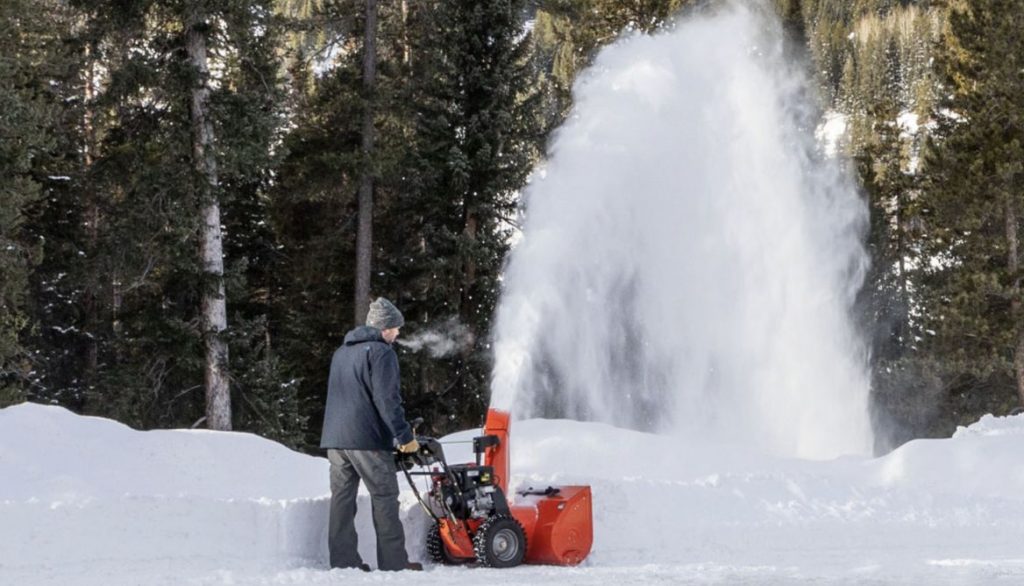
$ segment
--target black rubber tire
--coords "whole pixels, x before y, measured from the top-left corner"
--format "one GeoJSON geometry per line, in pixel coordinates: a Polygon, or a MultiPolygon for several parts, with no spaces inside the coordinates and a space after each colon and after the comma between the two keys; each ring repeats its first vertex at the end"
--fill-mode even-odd
{"type": "Polygon", "coordinates": [[[459,559],[451,556],[445,547],[441,537],[439,524],[434,523],[428,533],[426,540],[426,549],[430,560],[437,564],[452,565],[462,563],[459,559]]]}
{"type": "Polygon", "coordinates": [[[496,515],[489,518],[479,527],[474,538],[474,549],[477,561],[482,566],[498,568],[507,568],[519,565],[523,562],[527,549],[526,537],[522,526],[513,518],[507,515],[496,515]]]}

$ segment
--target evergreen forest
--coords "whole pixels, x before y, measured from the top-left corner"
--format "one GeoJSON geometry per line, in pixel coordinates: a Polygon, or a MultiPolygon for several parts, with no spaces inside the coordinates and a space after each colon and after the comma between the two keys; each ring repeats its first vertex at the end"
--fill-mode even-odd
{"type": "MultiPolygon", "coordinates": [[[[407,413],[425,417],[435,435],[480,424],[489,401],[491,327],[505,259],[522,218],[519,197],[552,134],[572,109],[572,83],[600,49],[625,34],[645,34],[668,28],[679,15],[714,8],[709,0],[3,0],[0,4],[0,407],[28,400],[112,418],[138,428],[195,427],[251,431],[305,451],[318,446],[329,360],[345,332],[362,322],[371,298],[386,296],[405,313],[404,337],[430,332],[457,343],[435,352],[398,345],[407,413]]],[[[880,452],[917,437],[942,437],[988,413],[1005,415],[1024,405],[1024,315],[1020,231],[1024,215],[1024,4],[1020,0],[773,0],[796,58],[805,60],[819,87],[823,119],[844,129],[836,147],[849,161],[872,215],[865,237],[872,264],[853,316],[870,345],[873,406],[880,452]]]]}

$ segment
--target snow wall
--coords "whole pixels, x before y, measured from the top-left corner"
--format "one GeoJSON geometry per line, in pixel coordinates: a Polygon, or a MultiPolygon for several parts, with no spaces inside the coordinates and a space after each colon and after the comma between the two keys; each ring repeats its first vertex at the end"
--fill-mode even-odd
{"type": "MultiPolygon", "coordinates": [[[[325,459],[296,453],[279,444],[251,434],[202,430],[158,430],[141,432],[109,419],[78,416],[64,409],[27,403],[0,410],[0,566],[35,568],[91,563],[108,559],[124,561],[157,559],[258,560],[260,564],[294,560],[326,566],[326,534],[329,500],[329,464],[325,459]]],[[[368,494],[359,495],[360,551],[373,561],[375,547],[368,494]]],[[[420,513],[410,507],[412,494],[404,494],[406,515],[420,513]]],[[[411,550],[423,546],[414,538],[411,550]]]]}

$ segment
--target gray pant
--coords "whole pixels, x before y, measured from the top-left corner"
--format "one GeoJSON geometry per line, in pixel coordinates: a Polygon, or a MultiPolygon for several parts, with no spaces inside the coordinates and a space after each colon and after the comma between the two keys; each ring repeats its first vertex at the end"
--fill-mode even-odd
{"type": "Polygon", "coordinates": [[[362,562],[358,549],[358,539],[355,527],[356,499],[360,478],[365,483],[371,496],[372,516],[377,539],[377,556],[378,568],[382,570],[404,570],[408,562],[405,546],[405,537],[399,514],[397,471],[392,452],[380,450],[345,450],[329,449],[331,496],[328,542],[331,568],[358,567],[362,562]]]}

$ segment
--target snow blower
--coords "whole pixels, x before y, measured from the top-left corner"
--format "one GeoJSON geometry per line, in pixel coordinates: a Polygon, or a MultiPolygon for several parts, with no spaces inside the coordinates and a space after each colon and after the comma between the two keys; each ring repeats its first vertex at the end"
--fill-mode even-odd
{"type": "Polygon", "coordinates": [[[417,437],[421,447],[415,454],[400,454],[397,459],[417,499],[434,522],[427,536],[427,551],[433,561],[441,564],[476,563],[484,566],[500,568],[514,567],[522,563],[538,564],[577,565],[590,553],[593,539],[591,493],[589,486],[550,486],[540,490],[530,489],[518,492],[513,503],[508,497],[510,416],[506,411],[489,409],[483,435],[473,439],[474,463],[448,464],[440,442],[431,437],[417,437]],[[429,489],[424,496],[414,481],[414,476],[429,476],[429,489]]]}

